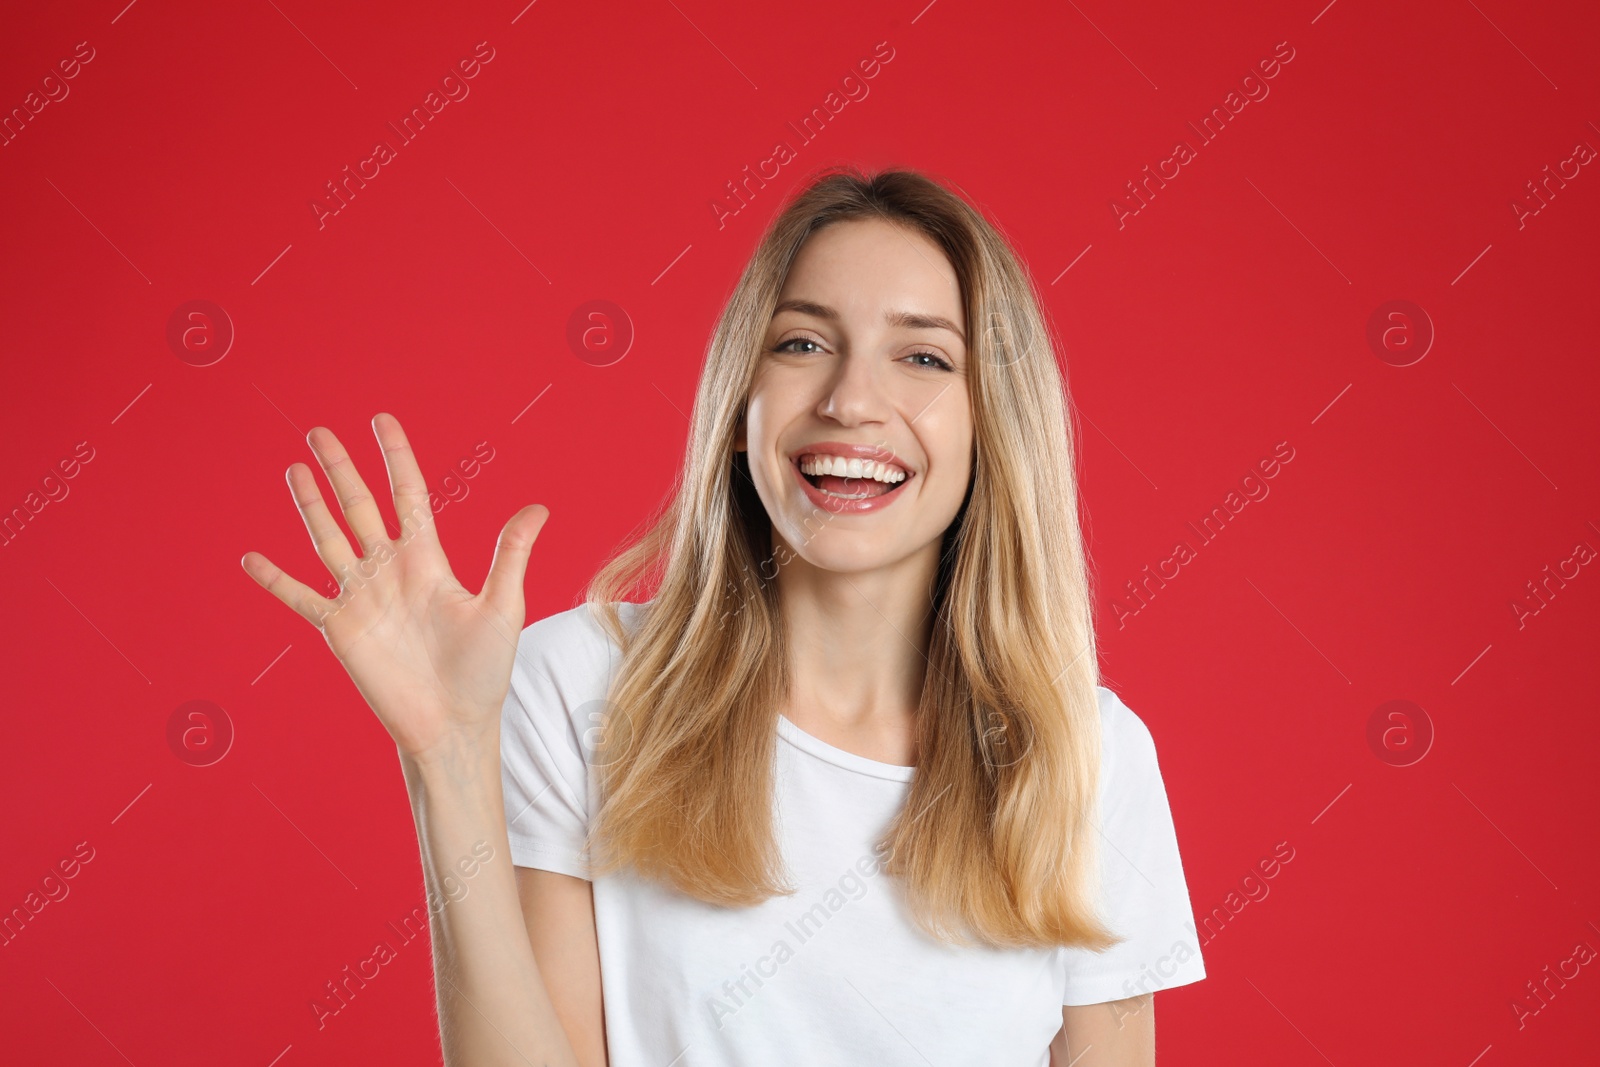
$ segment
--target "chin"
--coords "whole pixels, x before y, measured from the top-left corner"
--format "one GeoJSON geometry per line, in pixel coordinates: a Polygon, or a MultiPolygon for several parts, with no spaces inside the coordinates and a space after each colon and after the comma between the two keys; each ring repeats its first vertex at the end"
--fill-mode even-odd
{"type": "Polygon", "coordinates": [[[781,565],[792,566],[801,562],[819,571],[840,574],[860,574],[895,566],[917,552],[918,548],[900,543],[899,538],[885,537],[881,531],[870,532],[843,528],[842,523],[819,528],[813,523],[810,528],[802,526],[803,535],[796,539],[785,538],[788,546],[775,548],[774,557],[781,565]]]}

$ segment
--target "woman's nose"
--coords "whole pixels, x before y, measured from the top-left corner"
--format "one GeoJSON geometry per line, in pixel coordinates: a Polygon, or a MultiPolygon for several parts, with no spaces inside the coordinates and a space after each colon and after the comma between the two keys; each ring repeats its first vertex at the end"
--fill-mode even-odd
{"type": "Polygon", "coordinates": [[[875,360],[850,353],[840,360],[833,374],[819,408],[819,414],[847,425],[884,420],[891,405],[880,370],[875,360]]]}

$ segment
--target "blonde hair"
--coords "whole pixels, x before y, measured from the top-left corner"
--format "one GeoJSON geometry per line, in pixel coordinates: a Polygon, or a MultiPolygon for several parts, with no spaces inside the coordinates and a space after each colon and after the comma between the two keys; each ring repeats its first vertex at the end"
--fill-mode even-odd
{"type": "Polygon", "coordinates": [[[948,941],[1006,946],[1082,945],[1099,950],[1119,942],[1095,916],[1100,725],[1089,577],[1081,536],[1064,378],[1031,280],[1000,233],[960,196],[915,171],[891,170],[868,176],[850,167],[824,171],[788,202],[764,235],[726,304],[712,336],[696,394],[684,466],[669,501],[642,535],[598,572],[586,592],[590,609],[623,650],[595,763],[602,802],[589,839],[597,876],[629,868],[706,902],[741,907],[789,892],[773,826],[771,801],[778,712],[790,685],[776,583],[762,564],[771,554],[771,524],[750,480],[747,455],[733,447],[775,305],[794,258],[808,235],[841,220],[880,218],[920,231],[944,250],[961,282],[969,338],[968,379],[975,429],[975,468],[966,500],[944,537],[934,596],[935,618],[917,719],[918,764],[904,808],[879,845],[886,872],[900,876],[912,916],[925,932],[948,941]],[[625,628],[615,605],[642,590],[651,596],[635,622],[625,628]]]}

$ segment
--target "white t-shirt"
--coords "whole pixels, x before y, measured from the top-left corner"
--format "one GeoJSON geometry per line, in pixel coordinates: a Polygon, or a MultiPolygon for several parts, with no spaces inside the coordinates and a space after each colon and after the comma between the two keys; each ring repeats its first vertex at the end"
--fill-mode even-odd
{"type": "MultiPolygon", "coordinates": [[[[1101,954],[1075,948],[1002,950],[948,945],[920,933],[905,912],[896,878],[878,870],[875,845],[905,800],[914,768],[882,763],[832,747],[780,716],[775,779],[777,827],[793,893],[744,909],[719,908],[628,873],[592,879],[610,1065],[617,1067],[769,1067],[861,1064],[1047,1067],[1049,1043],[1062,1025],[1062,1005],[1095,1004],[1190,983],[1205,976],[1171,815],[1150,732],[1114,693],[1099,688],[1103,741],[1101,802],[1101,918],[1126,940],[1101,954]]],[[[609,684],[622,659],[620,651],[583,605],[525,627],[503,713],[501,766],[513,864],[589,878],[582,845],[597,800],[591,760],[609,684]]],[[[619,607],[626,627],[640,605],[619,607]]]]}

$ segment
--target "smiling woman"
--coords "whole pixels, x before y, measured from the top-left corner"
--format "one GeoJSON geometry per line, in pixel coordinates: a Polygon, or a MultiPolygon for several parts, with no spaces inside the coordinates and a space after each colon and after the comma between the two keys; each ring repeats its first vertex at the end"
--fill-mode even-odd
{"type": "MultiPolygon", "coordinates": [[[[522,578],[545,511],[528,507],[507,522],[483,591],[472,596],[451,575],[430,523],[395,552],[369,493],[339,443],[319,427],[309,438],[367,555],[394,557],[344,613],[326,619],[326,638],[399,746],[426,870],[436,876],[470,841],[507,842],[512,865],[487,861],[473,894],[431,918],[445,1059],[451,1064],[794,1065],[918,1062],[1135,1067],[1154,1063],[1152,992],[1205,977],[1155,744],[1141,720],[1099,680],[1063,376],[1031,280],[997,230],[955,192],[913,171],[822,174],[786,204],[757,246],[709,341],[680,479],[658,519],[593,579],[586,604],[523,627],[522,578]]],[[[288,476],[320,554],[342,576],[359,564],[299,464],[288,476]]],[[[376,417],[399,515],[422,507],[428,491],[396,421],[376,417]]],[[[245,568],[309,620],[329,604],[252,553],[245,568]]]]}
{"type": "Polygon", "coordinates": [[[758,247],[710,342],[681,489],[655,528],[596,577],[587,605],[525,630],[503,722],[506,804],[537,956],[562,875],[588,880],[599,977],[554,1001],[576,1031],[603,1026],[611,1064],[644,1064],[687,1048],[686,1063],[894,1062],[912,1047],[939,1050],[948,1061],[1037,1066],[1095,1045],[1079,1066],[1146,1063],[1153,1054],[1152,1011],[1086,1012],[1068,1007],[1144,998],[1150,959],[1177,954],[1166,987],[1205,976],[1154,746],[1141,721],[1097,681],[1063,382],[1033,288],[1008,246],[966,202],[923,175],[826,174],[789,203],[758,247]],[[863,856],[880,856],[887,886],[839,913],[794,962],[725,986],[751,959],[788,959],[795,916],[863,856]]]}

